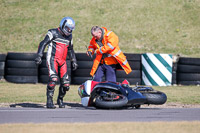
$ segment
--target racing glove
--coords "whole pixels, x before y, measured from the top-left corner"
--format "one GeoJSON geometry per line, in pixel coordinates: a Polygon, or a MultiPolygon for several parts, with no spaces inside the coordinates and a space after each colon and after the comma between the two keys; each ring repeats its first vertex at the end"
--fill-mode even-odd
{"type": "Polygon", "coordinates": [[[35,60],[36,65],[40,65],[42,62],[41,56],[38,55],[36,59],[35,60]]]}
{"type": "Polygon", "coordinates": [[[71,70],[75,71],[78,67],[78,64],[74,61],[72,63],[72,67],[73,69],[71,70]]]}

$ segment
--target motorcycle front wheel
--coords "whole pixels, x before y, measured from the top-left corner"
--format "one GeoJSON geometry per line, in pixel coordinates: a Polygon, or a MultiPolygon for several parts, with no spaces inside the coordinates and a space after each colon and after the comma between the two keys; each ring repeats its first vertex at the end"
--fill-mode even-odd
{"type": "Polygon", "coordinates": [[[99,108],[109,109],[116,108],[120,108],[124,106],[128,103],[128,100],[126,96],[122,95],[119,94],[118,97],[118,99],[113,99],[115,100],[109,99],[105,99],[105,98],[101,96],[97,96],[95,100],[95,106],[99,108]]]}

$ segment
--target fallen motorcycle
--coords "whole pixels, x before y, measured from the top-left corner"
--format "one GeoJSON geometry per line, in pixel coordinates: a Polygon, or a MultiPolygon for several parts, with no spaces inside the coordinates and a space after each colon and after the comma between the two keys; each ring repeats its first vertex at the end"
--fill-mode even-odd
{"type": "Polygon", "coordinates": [[[81,102],[83,106],[87,107],[89,106],[93,106],[97,108],[112,109],[126,107],[133,107],[137,109],[141,107],[141,105],[146,104],[150,105],[151,104],[159,105],[163,104],[167,101],[167,97],[165,93],[158,91],[155,90],[151,87],[140,86],[130,87],[127,80],[125,80],[121,83],[116,82],[99,82],[88,80],[82,84],[78,89],[78,93],[81,98],[81,102]]]}

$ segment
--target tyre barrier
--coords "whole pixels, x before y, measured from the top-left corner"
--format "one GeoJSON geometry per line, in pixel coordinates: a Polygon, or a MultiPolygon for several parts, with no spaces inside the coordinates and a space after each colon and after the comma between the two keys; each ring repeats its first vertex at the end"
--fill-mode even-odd
{"type": "Polygon", "coordinates": [[[6,54],[0,54],[0,80],[4,78],[5,72],[5,64],[6,58],[6,54]]]}
{"type": "Polygon", "coordinates": [[[128,80],[131,85],[135,85],[136,84],[141,85],[141,76],[142,78],[141,74],[141,70],[134,70],[129,74],[127,75],[124,70],[117,70],[116,72],[117,82],[121,82],[125,79],[128,80]]]}
{"type": "MultiPolygon", "coordinates": [[[[36,53],[23,53],[9,52],[6,54],[0,54],[0,80],[4,78],[6,81],[16,83],[47,83],[49,78],[48,73],[48,69],[46,65],[46,52],[41,60],[43,60],[42,64],[37,67],[35,64],[36,53]]],[[[172,84],[185,85],[200,85],[200,58],[194,58],[180,57],[178,62],[173,62],[172,69],[172,84]]],[[[76,85],[76,84],[80,85],[87,80],[91,80],[92,78],[89,73],[90,73],[95,56],[94,54],[93,59],[89,58],[85,53],[76,53],[77,61],[79,66],[76,71],[72,71],[71,65],[71,61],[67,57],[67,66],[69,78],[72,84],[76,85]]],[[[142,73],[141,54],[136,54],[124,53],[133,71],[127,75],[123,70],[117,69],[116,74],[117,78],[117,82],[121,82],[126,79],[132,84],[142,84],[142,73]]],[[[105,78],[102,79],[105,80],[105,78]]]]}
{"type": "Polygon", "coordinates": [[[38,70],[34,60],[36,60],[35,59],[37,55],[34,53],[20,53],[10,52],[7,54],[6,63],[5,74],[5,78],[8,82],[19,83],[37,83],[38,81],[38,70]]]}
{"type": "Polygon", "coordinates": [[[135,84],[141,85],[142,79],[142,71],[141,56],[143,54],[136,54],[128,53],[124,53],[124,54],[126,57],[131,68],[132,68],[132,72],[131,73],[127,75],[124,71],[125,70],[117,70],[116,74],[117,80],[117,82],[121,82],[125,79],[128,80],[131,85],[137,85],[135,84]]]}
{"type": "Polygon", "coordinates": [[[194,58],[180,57],[178,62],[177,69],[177,83],[180,85],[200,85],[200,58],[194,58]]]}
{"type": "Polygon", "coordinates": [[[178,84],[177,83],[177,62],[173,62],[172,67],[172,85],[178,84]]]}
{"type": "Polygon", "coordinates": [[[73,71],[72,72],[72,82],[71,84],[79,85],[83,83],[87,80],[92,80],[92,76],[91,78],[90,73],[93,63],[93,59],[94,61],[96,54],[95,56],[94,54],[92,59],[85,54],[87,53],[76,53],[76,57],[78,65],[78,66],[77,70],[73,71]]]}

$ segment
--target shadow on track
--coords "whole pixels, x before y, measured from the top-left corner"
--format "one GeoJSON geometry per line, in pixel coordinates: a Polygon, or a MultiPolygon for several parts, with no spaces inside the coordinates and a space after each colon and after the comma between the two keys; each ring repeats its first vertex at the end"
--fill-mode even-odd
{"type": "MultiPolygon", "coordinates": [[[[8,105],[12,108],[22,107],[23,108],[46,108],[46,104],[41,104],[43,103],[39,104],[41,103],[17,103],[13,104],[8,105]]],[[[63,103],[67,106],[73,108],[84,108],[81,104],[77,103],[63,103]]]]}
{"type": "MultiPolygon", "coordinates": [[[[81,105],[83,104],[77,103],[69,103],[65,102],[64,105],[65,103],[66,108],[68,108],[80,110],[159,110],[163,108],[149,108],[143,107],[145,108],[136,109],[132,107],[126,107],[114,109],[106,109],[91,107],[85,107],[81,105]]],[[[13,108],[19,108],[17,107],[26,108],[46,108],[46,104],[44,103],[18,103],[14,104],[11,104],[10,107],[13,108]]],[[[56,108],[58,108],[58,106],[56,103],[56,108]]]]}
{"type": "Polygon", "coordinates": [[[10,107],[14,108],[18,107],[29,108],[45,108],[45,105],[44,104],[30,103],[18,103],[14,104],[11,104],[10,107]]]}

